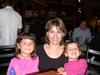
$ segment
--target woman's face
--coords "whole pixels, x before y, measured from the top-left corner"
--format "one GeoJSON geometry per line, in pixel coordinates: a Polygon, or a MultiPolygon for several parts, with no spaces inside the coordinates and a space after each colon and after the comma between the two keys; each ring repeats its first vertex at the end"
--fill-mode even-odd
{"type": "Polygon", "coordinates": [[[51,28],[47,33],[47,36],[50,42],[50,44],[56,44],[54,45],[59,44],[60,44],[61,41],[63,36],[64,36],[64,34],[61,30],[60,31],[58,27],[54,26],[52,27],[51,28]]]}
{"type": "Polygon", "coordinates": [[[21,50],[21,54],[25,55],[29,55],[33,52],[35,45],[33,41],[33,40],[28,39],[25,39],[21,40],[21,42],[17,44],[17,47],[21,50]]]}
{"type": "Polygon", "coordinates": [[[70,60],[78,59],[78,57],[79,57],[81,53],[76,43],[70,43],[67,47],[67,49],[65,53],[65,54],[68,58],[70,60]]]}

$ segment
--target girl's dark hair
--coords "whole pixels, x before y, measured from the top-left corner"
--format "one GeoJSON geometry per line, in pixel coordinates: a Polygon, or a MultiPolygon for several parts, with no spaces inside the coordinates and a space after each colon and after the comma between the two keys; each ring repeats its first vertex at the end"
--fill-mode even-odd
{"type": "Polygon", "coordinates": [[[75,41],[71,40],[73,41],[66,42],[65,45],[65,49],[67,49],[67,46],[72,43],[78,44],[77,45],[78,47],[81,52],[81,46],[79,42],[75,41]]]}
{"type": "MultiPolygon", "coordinates": [[[[54,26],[58,27],[58,29],[64,33],[65,36],[67,32],[67,31],[63,21],[59,18],[55,18],[51,19],[47,22],[45,27],[46,33],[54,26]]],[[[45,42],[49,44],[50,42],[47,35],[45,37],[45,42]]],[[[63,42],[64,36],[61,41],[61,45],[63,42]]]]}
{"type": "MultiPolygon", "coordinates": [[[[17,44],[18,44],[24,39],[29,39],[33,41],[35,45],[35,49],[36,48],[36,44],[35,39],[36,39],[34,34],[32,33],[26,32],[21,33],[17,38],[16,41],[16,47],[15,56],[17,57],[18,54],[22,52],[20,50],[17,46],[17,44]]],[[[35,55],[35,51],[34,50],[31,54],[31,56],[34,56],[35,55]]]]}

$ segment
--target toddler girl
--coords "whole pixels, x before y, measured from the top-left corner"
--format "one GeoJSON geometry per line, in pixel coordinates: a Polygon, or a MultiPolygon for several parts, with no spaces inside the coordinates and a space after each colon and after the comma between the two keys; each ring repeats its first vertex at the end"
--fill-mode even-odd
{"type": "Polygon", "coordinates": [[[80,48],[80,44],[74,41],[70,41],[72,42],[67,42],[69,43],[65,44],[65,56],[68,57],[68,62],[66,63],[65,64],[63,69],[62,67],[58,69],[58,74],[67,75],[85,75],[87,68],[87,61],[86,60],[81,58],[82,59],[79,58],[81,54],[80,48]]]}
{"type": "Polygon", "coordinates": [[[36,56],[35,52],[34,54],[35,50],[34,52],[35,48],[35,36],[31,33],[23,32],[25,33],[23,33],[20,35],[18,37],[16,41],[16,53],[15,51],[16,56],[13,58],[12,58],[7,71],[7,75],[10,75],[10,71],[13,67],[15,71],[15,73],[17,75],[24,75],[35,72],[38,72],[38,66],[39,60],[38,56],[36,56]]]}

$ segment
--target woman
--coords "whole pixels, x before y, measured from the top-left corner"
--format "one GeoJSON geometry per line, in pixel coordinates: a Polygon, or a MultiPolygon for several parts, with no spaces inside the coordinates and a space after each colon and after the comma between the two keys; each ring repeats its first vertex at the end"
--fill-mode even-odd
{"type": "Polygon", "coordinates": [[[40,71],[55,70],[60,67],[65,65],[63,64],[66,62],[66,58],[63,53],[64,53],[64,44],[63,40],[66,33],[66,29],[63,22],[60,18],[55,18],[50,20],[49,20],[46,25],[45,29],[46,31],[45,44],[44,45],[40,45],[37,49],[36,52],[37,50],[37,54],[39,57],[39,69],[40,71]]]}

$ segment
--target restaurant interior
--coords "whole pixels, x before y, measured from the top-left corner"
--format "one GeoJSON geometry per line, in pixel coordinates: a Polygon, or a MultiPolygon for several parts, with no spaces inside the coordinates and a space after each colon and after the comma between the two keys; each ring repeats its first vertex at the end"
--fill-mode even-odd
{"type": "MultiPolygon", "coordinates": [[[[64,22],[67,30],[67,34],[64,40],[69,40],[70,36],[69,37],[68,32],[73,31],[73,29],[79,25],[79,21],[82,19],[86,19],[88,21],[88,25],[91,29],[96,30],[97,27],[99,27],[99,34],[100,32],[100,0],[0,0],[0,8],[2,8],[3,2],[4,1],[11,1],[13,3],[14,9],[18,12],[19,12],[22,17],[23,23],[23,31],[32,32],[36,35],[37,40],[36,41],[38,45],[44,43],[45,29],[44,30],[46,22],[51,18],[58,17],[60,17],[64,22]]],[[[88,65],[90,66],[88,67],[93,66],[92,70],[94,70],[98,72],[99,74],[97,75],[100,75],[100,59],[99,62],[99,68],[98,65],[88,65]]],[[[7,65],[4,69],[4,67],[1,68],[0,66],[0,75],[5,75],[5,74],[7,67],[7,65]]],[[[4,62],[5,62],[4,59],[8,61],[12,58],[12,57],[7,58],[1,58],[0,56],[0,62],[3,62],[0,65],[4,62]]],[[[8,52],[8,53],[12,53],[14,51],[10,51],[9,49],[14,49],[14,47],[9,47],[8,52]]],[[[98,55],[96,56],[100,57],[100,53],[98,51],[97,53],[98,55]]],[[[92,35],[94,38],[95,34],[95,33],[94,30],[92,35]]],[[[2,50],[6,48],[0,48],[2,50]]],[[[1,56],[3,52],[0,52],[1,56]]],[[[87,54],[85,54],[86,56],[87,59],[87,54]]],[[[93,56],[95,57],[95,53],[93,56]]],[[[85,52],[88,53],[88,52],[89,51],[85,52]]],[[[100,52],[100,47],[99,50],[100,52]]],[[[90,75],[92,75],[91,73],[90,75]]],[[[94,75],[96,75],[95,73],[94,75]]],[[[92,58],[93,60],[93,57],[92,58]]]]}

